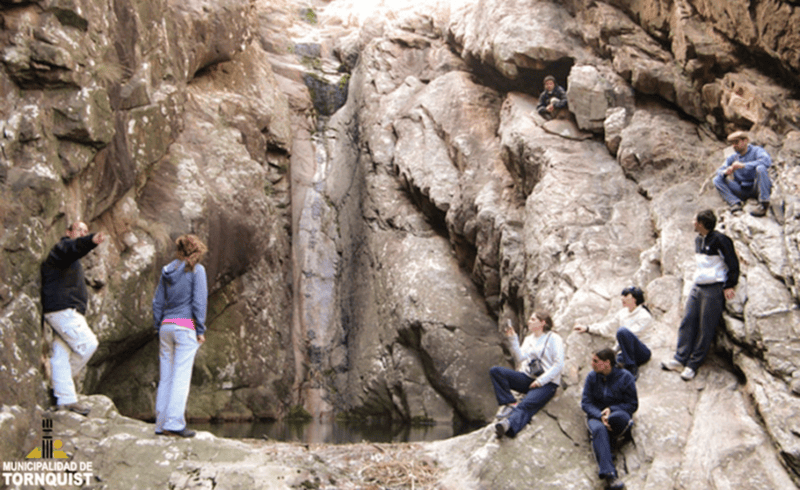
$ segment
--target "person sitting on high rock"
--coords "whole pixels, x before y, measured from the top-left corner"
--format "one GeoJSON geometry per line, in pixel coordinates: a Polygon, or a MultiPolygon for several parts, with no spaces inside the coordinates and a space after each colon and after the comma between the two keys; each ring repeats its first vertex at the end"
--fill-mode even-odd
{"type": "Polygon", "coordinates": [[[552,119],[557,117],[561,109],[567,107],[567,97],[563,88],[556,84],[555,76],[549,75],[544,78],[544,89],[539,98],[539,102],[537,106],[537,112],[543,117],[548,120],[552,119]]]}
{"type": "Polygon", "coordinates": [[[721,196],[729,205],[732,213],[737,214],[742,211],[743,201],[752,197],[757,197],[759,202],[758,207],[750,214],[757,217],[765,216],[769,207],[771,183],[768,173],[768,169],[772,162],[769,154],[761,147],[750,144],[748,134],[742,131],[736,131],[728,136],[727,141],[732,143],[735,153],[727,158],[724,163],[718,170],[713,181],[721,196]]]}

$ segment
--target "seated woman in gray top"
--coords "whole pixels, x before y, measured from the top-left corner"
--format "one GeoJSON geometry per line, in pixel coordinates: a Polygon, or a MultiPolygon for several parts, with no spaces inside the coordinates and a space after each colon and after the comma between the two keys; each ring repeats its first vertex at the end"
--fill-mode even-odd
{"type": "Polygon", "coordinates": [[[564,365],[564,350],[562,338],[552,331],[553,323],[549,313],[539,311],[532,314],[527,323],[529,333],[520,347],[518,337],[509,322],[505,333],[511,344],[511,350],[516,362],[520,365],[519,371],[496,365],[490,369],[490,375],[498,403],[501,407],[497,416],[501,420],[494,425],[498,437],[515,436],[554,395],[560,383],[560,378],[564,365]],[[518,404],[511,390],[526,394],[518,404]]]}

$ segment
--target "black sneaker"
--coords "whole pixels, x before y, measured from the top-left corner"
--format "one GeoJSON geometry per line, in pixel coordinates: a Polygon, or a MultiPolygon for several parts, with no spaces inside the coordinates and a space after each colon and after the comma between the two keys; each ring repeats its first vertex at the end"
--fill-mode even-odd
{"type": "Polygon", "coordinates": [[[185,438],[191,438],[195,436],[196,432],[188,428],[184,428],[184,429],[180,431],[176,431],[164,430],[162,434],[169,436],[173,436],[185,438]]]}
{"type": "Polygon", "coordinates": [[[507,419],[506,420],[502,420],[502,421],[495,424],[495,429],[497,437],[500,438],[504,437],[510,427],[510,423],[507,419]]]}
{"type": "Polygon", "coordinates": [[[736,215],[737,215],[743,211],[743,204],[741,201],[734,204],[730,205],[730,210],[731,214],[736,215]]]}

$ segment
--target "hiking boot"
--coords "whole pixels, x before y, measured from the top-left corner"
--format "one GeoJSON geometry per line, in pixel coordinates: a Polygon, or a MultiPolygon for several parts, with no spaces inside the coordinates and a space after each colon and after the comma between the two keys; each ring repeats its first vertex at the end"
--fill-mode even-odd
{"type": "Polygon", "coordinates": [[[624,482],[617,477],[616,476],[608,479],[607,488],[610,490],[620,490],[624,489],[625,485],[624,482]]]}
{"type": "Polygon", "coordinates": [[[71,404],[57,405],[58,410],[68,410],[87,417],[90,412],[92,408],[78,403],[73,403],[71,404]]]}
{"type": "Polygon", "coordinates": [[[661,367],[665,370],[680,371],[684,369],[684,366],[678,361],[674,359],[669,360],[661,362],[661,367]]]}
{"type": "Polygon", "coordinates": [[[769,207],[769,201],[763,201],[759,202],[756,208],[749,213],[755,217],[763,217],[767,214],[769,207]]]}
{"type": "Polygon", "coordinates": [[[496,415],[496,418],[500,420],[507,418],[513,412],[514,406],[515,405],[509,404],[501,407],[498,411],[496,415]]]}
{"type": "Polygon", "coordinates": [[[741,201],[731,205],[729,209],[732,215],[737,215],[743,211],[743,204],[741,201]]]}
{"type": "Polygon", "coordinates": [[[691,368],[687,366],[682,372],[680,376],[684,381],[688,381],[692,379],[696,376],[696,371],[691,368]]]}
{"type": "Polygon", "coordinates": [[[191,438],[195,436],[196,432],[188,428],[184,428],[184,429],[180,431],[176,431],[164,430],[162,434],[169,436],[173,436],[185,438],[191,438]]]}
{"type": "Polygon", "coordinates": [[[498,438],[501,438],[506,435],[506,434],[510,427],[510,422],[506,419],[500,422],[495,424],[495,430],[498,438]]]}

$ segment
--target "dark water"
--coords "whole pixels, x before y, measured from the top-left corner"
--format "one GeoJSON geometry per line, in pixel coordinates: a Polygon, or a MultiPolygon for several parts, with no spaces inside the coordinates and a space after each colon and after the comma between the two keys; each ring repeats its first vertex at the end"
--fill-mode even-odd
{"type": "Polygon", "coordinates": [[[416,426],[387,423],[323,422],[318,421],[306,422],[282,421],[258,421],[252,422],[190,423],[190,427],[196,430],[208,431],[219,437],[234,438],[250,438],[292,442],[342,444],[364,442],[426,442],[449,438],[469,431],[477,427],[455,427],[451,424],[443,424],[416,426]]]}

